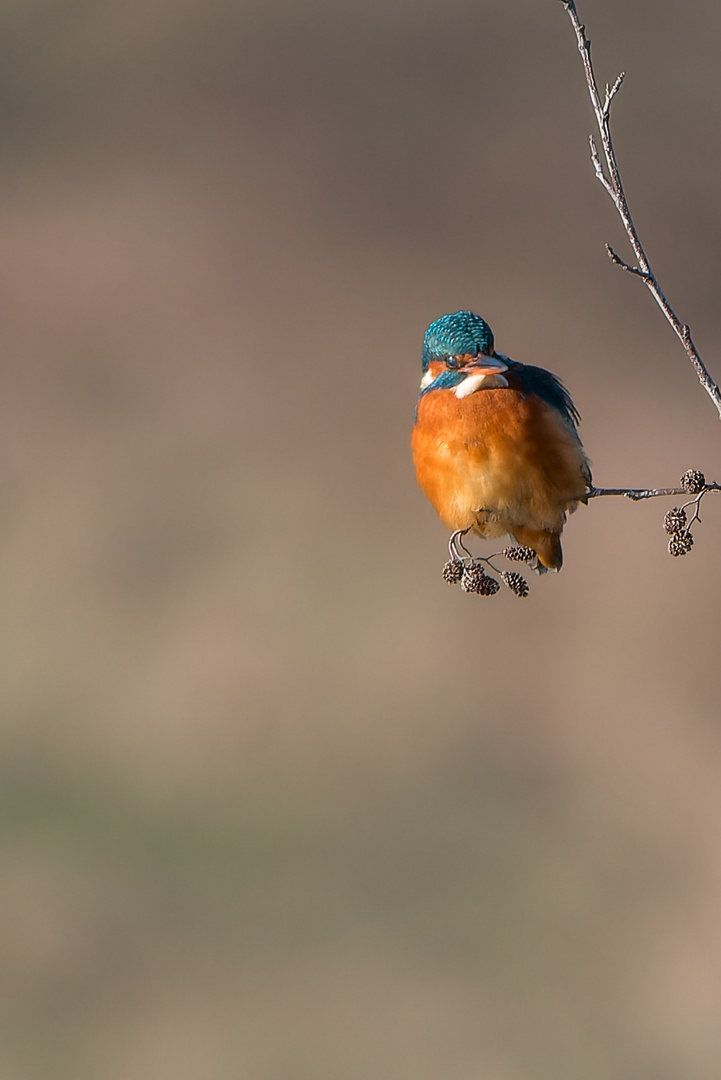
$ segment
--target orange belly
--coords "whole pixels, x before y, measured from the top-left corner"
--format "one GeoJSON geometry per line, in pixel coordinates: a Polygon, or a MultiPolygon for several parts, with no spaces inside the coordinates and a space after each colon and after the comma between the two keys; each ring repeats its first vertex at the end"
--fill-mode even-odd
{"type": "Polygon", "coordinates": [[[561,562],[560,535],[567,511],[574,510],[589,486],[590,476],[587,459],[576,433],[557,411],[534,395],[525,395],[511,388],[482,389],[459,400],[452,389],[432,391],[419,399],[417,422],[413,430],[412,447],[418,483],[449,530],[469,528],[480,536],[491,537],[512,534],[522,543],[535,548],[543,565],[558,568],[561,562]]]}

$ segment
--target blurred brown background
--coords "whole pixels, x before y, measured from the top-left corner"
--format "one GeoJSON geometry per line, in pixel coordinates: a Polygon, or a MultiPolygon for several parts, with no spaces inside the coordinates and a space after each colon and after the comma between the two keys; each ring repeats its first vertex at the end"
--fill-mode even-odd
{"type": "MultiPolygon", "coordinates": [[[[563,574],[534,581],[530,599],[467,597],[440,581],[446,535],[414,484],[408,448],[424,327],[441,313],[472,306],[490,320],[500,350],[559,373],[575,395],[598,484],[672,484],[691,465],[721,480],[721,427],[680,348],[642,286],[607,263],[604,240],[628,253],[611,205],[593,176],[585,142],[592,123],[571,25],[555,0],[174,0],[8,0],[0,17],[2,291],[3,295],[0,882],[1,1074],[3,1080],[479,1080],[717,1080],[721,1073],[721,760],[718,633],[720,508],[711,496],[690,557],[669,559],[660,522],[668,503],[595,502],[568,523],[563,574]]],[[[629,197],[655,270],[714,374],[719,378],[721,8],[648,0],[582,0],[601,82],[628,71],[615,111],[616,141],[629,197]]]]}

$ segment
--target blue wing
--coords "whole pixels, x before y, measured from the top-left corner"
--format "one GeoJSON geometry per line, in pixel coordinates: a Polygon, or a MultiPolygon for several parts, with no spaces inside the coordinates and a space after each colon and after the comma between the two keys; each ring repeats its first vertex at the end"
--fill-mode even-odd
{"type": "Polygon", "coordinates": [[[504,362],[508,361],[510,368],[523,392],[534,394],[559,412],[575,430],[580,420],[580,415],[574,404],[570,395],[560,379],[548,371],[542,368],[523,364],[503,356],[504,362]]]}

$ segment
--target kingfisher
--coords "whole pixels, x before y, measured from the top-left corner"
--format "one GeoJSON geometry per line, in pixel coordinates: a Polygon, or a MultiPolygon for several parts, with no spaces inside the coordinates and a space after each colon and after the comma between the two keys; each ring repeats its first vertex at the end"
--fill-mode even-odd
{"type": "Polygon", "coordinates": [[[425,333],[422,355],[422,376],[411,443],[417,481],[448,530],[469,532],[484,538],[512,535],[519,544],[536,552],[532,567],[539,573],[560,569],[563,561],[561,534],[567,515],[586,499],[592,489],[590,465],[577,431],[580,416],[562,382],[549,371],[514,360],[495,350],[492,330],[483,318],[471,311],[460,311],[436,319],[425,333]]]}

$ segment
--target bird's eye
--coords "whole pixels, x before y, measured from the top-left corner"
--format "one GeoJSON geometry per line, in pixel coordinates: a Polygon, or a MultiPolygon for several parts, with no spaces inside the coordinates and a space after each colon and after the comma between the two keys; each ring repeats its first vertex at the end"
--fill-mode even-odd
{"type": "Polygon", "coordinates": [[[456,357],[452,356],[447,359],[446,363],[448,368],[454,369],[458,369],[460,366],[460,360],[456,357]]]}

